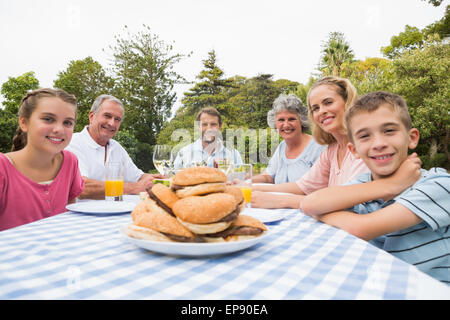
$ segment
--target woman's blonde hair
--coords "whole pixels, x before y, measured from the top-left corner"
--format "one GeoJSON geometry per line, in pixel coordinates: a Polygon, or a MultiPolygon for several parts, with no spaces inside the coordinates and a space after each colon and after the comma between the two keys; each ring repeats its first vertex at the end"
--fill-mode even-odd
{"type": "MultiPolygon", "coordinates": [[[[348,79],[334,76],[327,76],[317,81],[310,89],[307,96],[308,112],[311,121],[312,127],[312,134],[314,138],[319,144],[326,145],[330,144],[336,141],[334,137],[330,134],[326,132],[322,129],[314,122],[312,112],[310,101],[310,95],[312,90],[322,85],[327,85],[335,88],[336,92],[342,97],[345,102],[344,109],[346,110],[356,101],[357,97],[357,92],[355,88],[348,79]]],[[[345,122],[341,125],[343,125],[346,133],[345,122]]]]}
{"type": "MultiPolygon", "coordinates": [[[[21,117],[29,119],[36,108],[38,104],[40,99],[46,97],[55,97],[59,98],[65,102],[69,103],[74,105],[75,115],[77,110],[77,100],[75,96],[61,89],[42,88],[30,91],[23,97],[20,104],[19,113],[19,118],[21,117]]],[[[23,149],[27,143],[27,133],[22,131],[19,125],[16,132],[12,142],[12,147],[11,151],[17,151],[23,149]]]]}

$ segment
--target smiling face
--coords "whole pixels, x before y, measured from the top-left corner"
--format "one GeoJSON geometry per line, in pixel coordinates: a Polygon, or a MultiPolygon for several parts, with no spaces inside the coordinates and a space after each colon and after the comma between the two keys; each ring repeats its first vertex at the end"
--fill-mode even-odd
{"type": "Polygon", "coordinates": [[[286,110],[282,110],[276,114],[275,121],[275,125],[277,130],[281,137],[285,140],[293,139],[297,139],[302,133],[302,129],[300,121],[297,114],[290,112],[286,110]]]}
{"type": "Polygon", "coordinates": [[[344,131],[343,121],[345,109],[345,100],[339,95],[334,87],[330,85],[320,85],[312,90],[309,95],[309,103],[313,119],[316,125],[326,132],[332,134],[340,134],[344,131]]]}
{"type": "Polygon", "coordinates": [[[419,132],[415,128],[407,130],[400,118],[398,112],[394,111],[392,106],[386,104],[381,106],[376,110],[372,112],[360,112],[354,115],[350,121],[349,128],[351,131],[353,143],[349,143],[349,148],[356,157],[362,159],[371,171],[373,180],[389,177],[398,169],[401,164],[408,156],[408,149],[415,149],[419,140],[419,132]]]}
{"type": "Polygon", "coordinates": [[[101,105],[97,113],[90,111],[89,116],[90,124],[89,128],[89,132],[91,136],[99,145],[104,146],[106,145],[108,141],[116,135],[119,129],[124,115],[122,107],[116,102],[111,100],[105,100],[101,105]]]}
{"type": "Polygon", "coordinates": [[[218,135],[221,129],[221,125],[219,123],[219,119],[217,116],[211,115],[207,113],[202,113],[199,119],[199,123],[202,135],[202,141],[205,143],[209,144],[215,141],[216,136],[218,135]]]}
{"type": "Polygon", "coordinates": [[[76,108],[73,104],[66,102],[56,97],[44,97],[39,99],[38,103],[30,118],[20,117],[19,124],[23,132],[27,132],[27,147],[31,147],[43,151],[53,154],[56,154],[65,148],[70,142],[73,132],[75,121],[75,112],[76,108]]]}

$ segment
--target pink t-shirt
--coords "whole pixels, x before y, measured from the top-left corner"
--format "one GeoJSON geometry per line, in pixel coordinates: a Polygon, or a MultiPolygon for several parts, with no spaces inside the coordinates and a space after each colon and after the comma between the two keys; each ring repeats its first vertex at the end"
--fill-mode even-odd
{"type": "Polygon", "coordinates": [[[54,180],[49,184],[40,184],[29,179],[17,170],[6,156],[0,153],[0,231],[15,227],[61,213],[66,211],[65,207],[69,199],[73,199],[80,195],[84,188],[84,180],[82,180],[78,167],[78,161],[75,155],[69,151],[63,149],[63,161],[60,169],[54,180]]]}
{"type": "Polygon", "coordinates": [[[369,170],[365,164],[361,159],[356,159],[352,153],[348,149],[339,169],[337,157],[338,153],[338,143],[333,143],[328,146],[321,154],[309,171],[300,179],[296,183],[305,194],[309,194],[317,190],[327,187],[341,185],[355,178],[362,173],[369,172],[369,170]]]}

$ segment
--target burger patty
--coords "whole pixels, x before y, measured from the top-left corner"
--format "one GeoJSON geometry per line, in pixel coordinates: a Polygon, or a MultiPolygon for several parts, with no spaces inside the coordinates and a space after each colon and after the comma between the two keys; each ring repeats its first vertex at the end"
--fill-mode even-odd
{"type": "Polygon", "coordinates": [[[213,234],[209,234],[205,236],[212,237],[223,237],[223,238],[227,237],[231,235],[256,235],[260,234],[264,231],[263,230],[259,228],[247,226],[241,226],[237,227],[232,227],[220,232],[213,234]]]}
{"type": "Polygon", "coordinates": [[[206,241],[202,238],[198,237],[192,238],[181,236],[166,233],[160,232],[163,234],[167,237],[174,241],[179,242],[187,242],[202,243],[206,241]]]}
{"type": "Polygon", "coordinates": [[[175,216],[171,208],[170,208],[165,204],[164,204],[150,189],[146,191],[148,192],[150,198],[156,202],[159,207],[160,207],[170,214],[175,217],[175,216]]]}
{"type": "Polygon", "coordinates": [[[215,222],[227,222],[234,221],[238,216],[240,211],[240,207],[238,205],[235,210],[221,219],[215,222]]]}
{"type": "Polygon", "coordinates": [[[172,184],[171,187],[172,191],[175,191],[180,190],[189,187],[194,187],[199,185],[216,184],[220,184],[225,182],[220,181],[218,182],[205,182],[197,184],[187,185],[180,185],[172,184]]]}
{"type": "Polygon", "coordinates": [[[171,188],[174,192],[177,190],[183,189],[185,186],[177,185],[173,184],[172,183],[171,188]]]}

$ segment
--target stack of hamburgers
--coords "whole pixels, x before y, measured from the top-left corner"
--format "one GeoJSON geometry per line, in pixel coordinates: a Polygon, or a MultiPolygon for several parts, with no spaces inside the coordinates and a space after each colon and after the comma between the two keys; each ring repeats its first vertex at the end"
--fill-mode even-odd
{"type": "Polygon", "coordinates": [[[215,242],[243,240],[260,236],[267,230],[266,226],[258,220],[252,217],[239,214],[244,206],[244,199],[240,188],[225,185],[227,178],[223,172],[215,168],[203,167],[194,167],[182,170],[173,177],[171,189],[163,184],[155,184],[148,192],[148,197],[141,201],[132,212],[133,223],[127,227],[127,234],[134,238],[158,241],[199,242],[215,242]]]}

